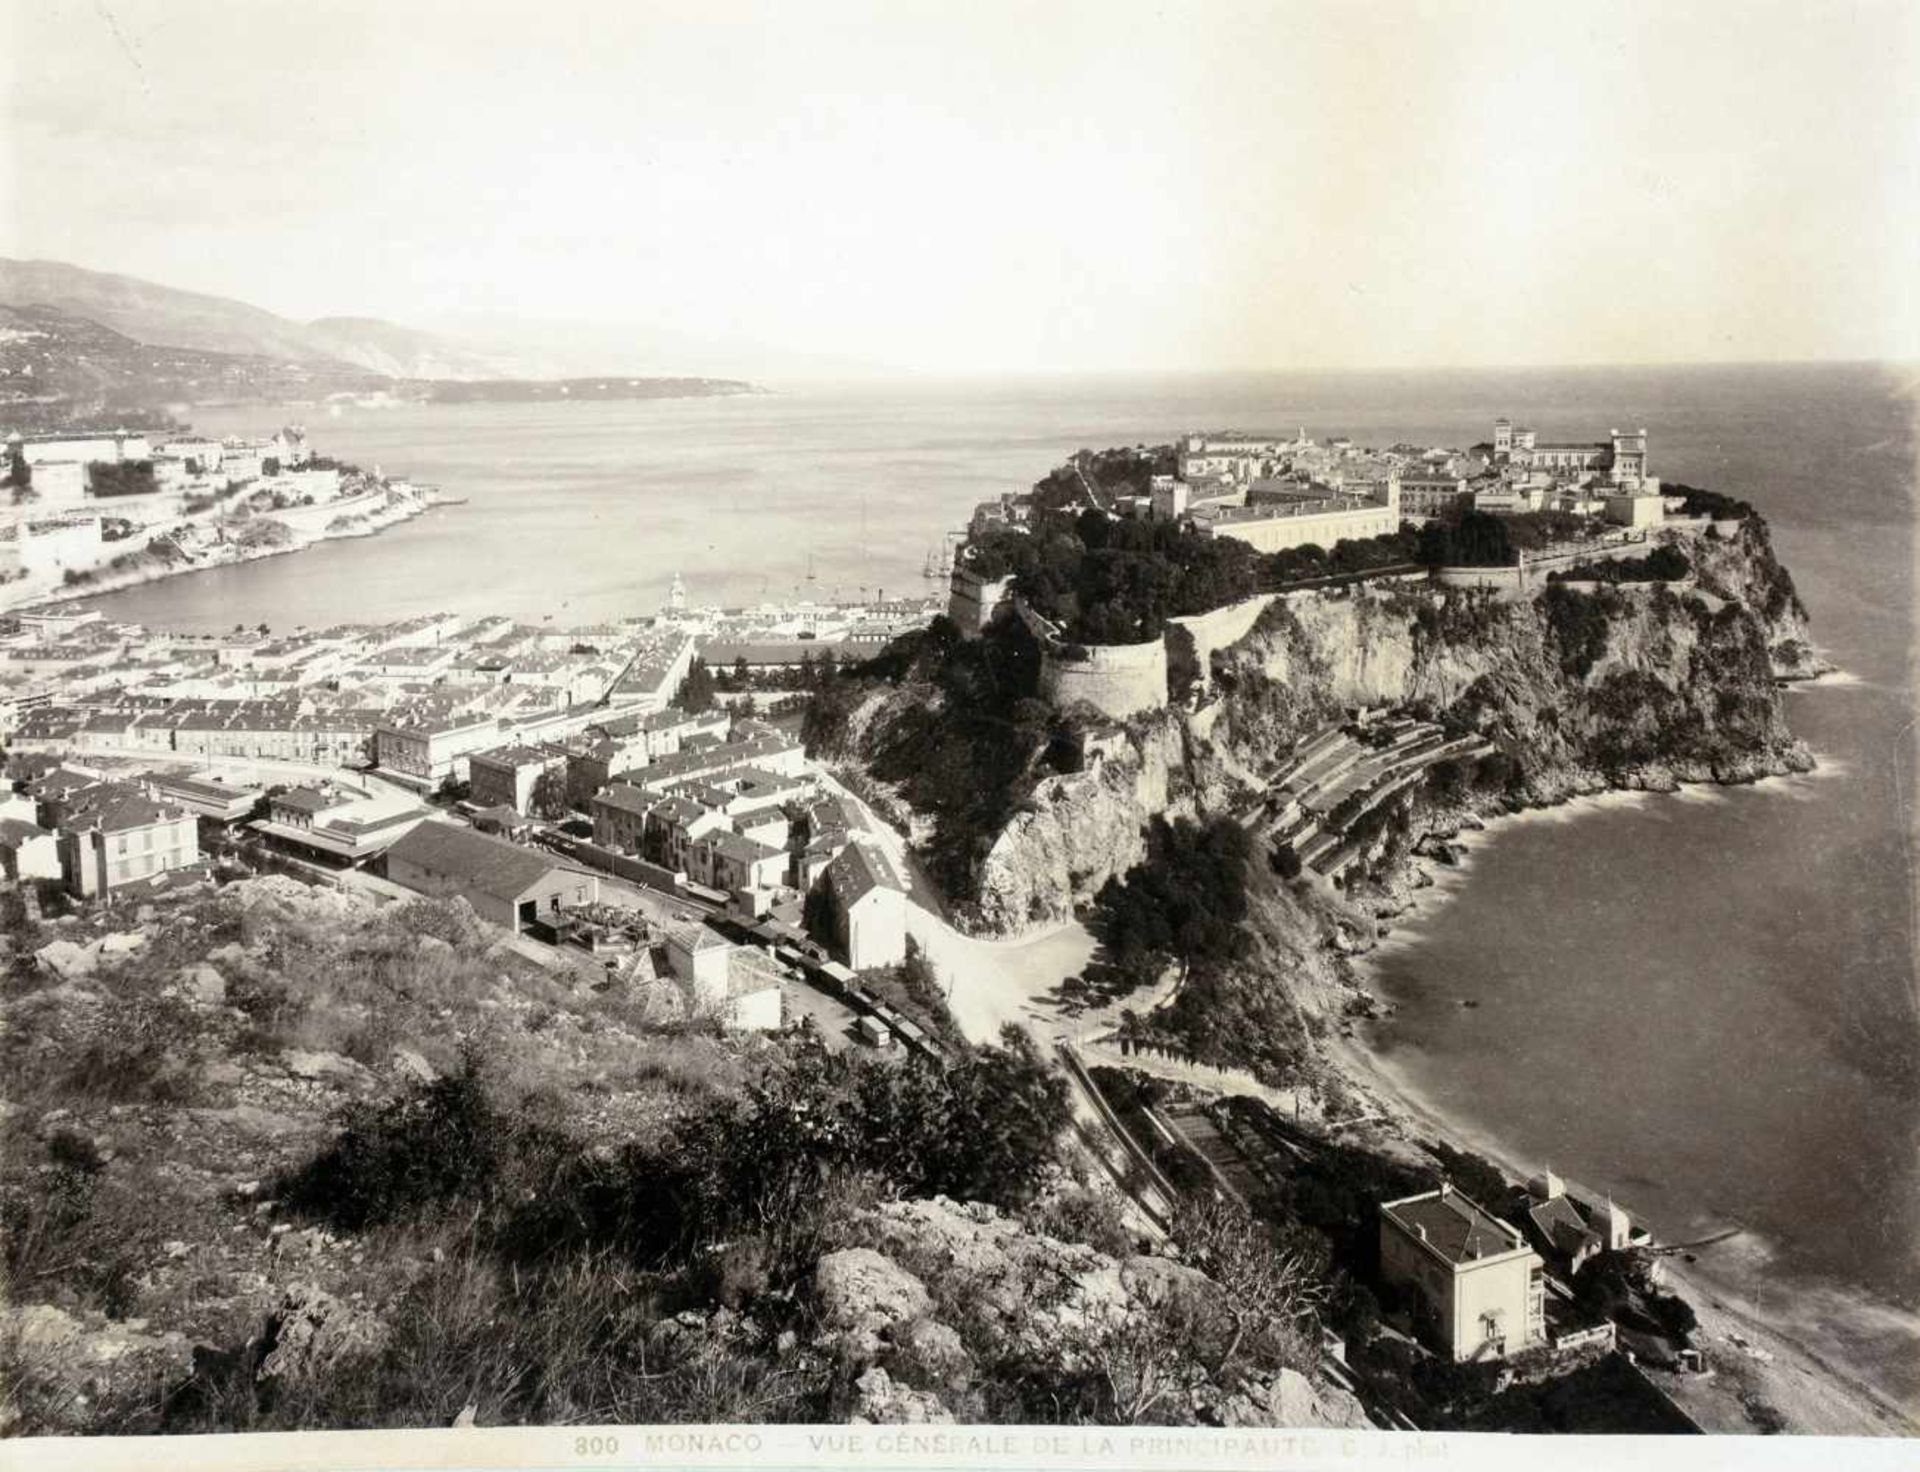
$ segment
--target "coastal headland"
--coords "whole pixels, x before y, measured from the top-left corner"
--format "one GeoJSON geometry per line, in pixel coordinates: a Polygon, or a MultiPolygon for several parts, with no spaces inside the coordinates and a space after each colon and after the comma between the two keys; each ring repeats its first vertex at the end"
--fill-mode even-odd
{"type": "MultiPolygon", "coordinates": [[[[1392,1156],[1422,1158],[1422,1141],[1492,1159],[1512,1183],[1539,1171],[1435,1111],[1365,1047],[1366,1018],[1379,1013],[1365,959],[1470,829],[1603,793],[1670,793],[1692,783],[1751,783],[1813,769],[1815,757],[1785,724],[1782,687],[1830,672],[1758,512],[1732,498],[1687,487],[1662,487],[1660,514],[1621,534],[1635,508],[1579,526],[1566,514],[1505,511],[1497,533],[1475,511],[1472,474],[1447,485],[1453,504],[1390,536],[1275,549],[1249,570],[1235,554],[1210,561],[1152,523],[1188,524],[1198,454],[1191,448],[1078,456],[1021,500],[980,508],[954,576],[953,620],[869,666],[866,689],[819,715],[814,735],[942,889],[955,924],[980,936],[1049,935],[1078,920],[1100,941],[1082,972],[1045,988],[1013,980],[998,1011],[1207,1098],[1265,1099],[1392,1156]],[[1251,861],[1233,940],[1198,954],[1177,939],[1132,940],[1122,912],[1166,884],[1169,826],[1242,833],[1251,861]],[[1163,556],[1186,563],[1157,585],[1124,567],[1163,556]],[[1485,558],[1467,544],[1483,535],[1498,543],[1485,558]]],[[[1660,1262],[1663,1281],[1682,1286],[1713,1374],[1642,1371],[1704,1429],[1911,1434],[1910,1412],[1780,1332],[1725,1287],[1660,1262]]],[[[1305,447],[1249,440],[1242,453],[1271,459],[1305,447]]],[[[991,987],[956,939],[947,950],[991,987]]],[[[1216,488],[1247,503],[1248,484],[1216,488]]]]}
{"type": "MultiPolygon", "coordinates": [[[[1826,667],[1759,513],[1719,492],[1651,483],[1636,435],[1569,449],[1573,485],[1493,450],[1373,452],[1294,436],[1079,455],[1033,491],[979,507],[958,548],[946,602],[692,609],[677,578],[658,613],[572,626],[444,612],[390,622],[174,635],[78,609],[19,614],[8,649],[17,678],[40,685],[12,713],[30,810],[3,835],[42,871],[1,914],[21,994],[8,1035],[41,1059],[0,1118],[42,1168],[13,1208],[86,1245],[180,1153],[166,1134],[179,1100],[217,1101],[192,1173],[132,1254],[168,1263],[136,1297],[43,1253],[46,1283],[8,1319],[40,1357],[16,1411],[34,1426],[176,1428],[336,1423],[354,1383],[393,1406],[422,1403],[412,1366],[452,1355],[438,1296],[482,1274],[489,1334],[554,1332],[574,1316],[511,1297],[534,1228],[544,1273],[581,1271],[609,1236],[697,1307],[675,1318],[690,1377],[717,1352],[789,1378],[795,1417],[1002,1416],[1008,1327],[932,1318],[899,1344],[850,1330],[830,1350],[870,1369],[850,1402],[812,1340],[780,1338],[792,1304],[837,1314],[842,1274],[960,1305],[929,1243],[1129,1287],[1119,1328],[1150,1327],[1138,1287],[1174,1273],[1191,1293],[1231,1292],[1191,1267],[1215,1211],[1264,1220],[1309,1276],[1257,1363],[1227,1374],[1240,1337],[1184,1360],[1180,1390],[1148,1407],[1088,1402],[1090,1418],[1502,1430],[1907,1431],[1899,1406],[1685,1257],[1720,1233],[1658,1220],[1557,1176],[1426,1099],[1368,1041],[1387,1004],[1370,968],[1397,922],[1473,879],[1475,834],[1535,818],[1817,768],[1785,718],[1784,685],[1826,667]],[[831,1189],[797,1234],[761,1235],[716,1285],[710,1247],[741,1228],[721,1203],[668,1238],[603,1208],[605,1182],[698,1178],[701,1201],[765,1201],[755,1153],[713,1143],[750,1102],[812,1120],[866,1109],[856,1130],[799,1138],[801,1181],[828,1159],[888,1173],[922,1198],[873,1211],[831,1189]],[[1382,1232],[1394,1205],[1462,1218],[1537,1298],[1453,1324],[1385,1259],[1382,1232]],[[502,1195],[462,1170],[390,1199],[379,1164],[449,1108],[495,1130],[510,1174],[568,1160],[564,1179],[502,1195]],[[296,1399],[224,1401],[188,1350],[226,1343],[244,1367],[304,1314],[352,1329],[338,1373],[305,1368],[296,1399]],[[106,813],[173,833],[203,812],[206,851],[178,837],[100,860],[115,889],[90,897],[81,848],[106,813]],[[111,1352],[178,1390],[150,1403],[123,1374],[98,1411],[62,1399],[81,1361],[111,1352]],[[555,1190],[588,1234],[553,1246],[523,1206],[555,1190]],[[103,1181],[98,1216],[49,1217],[68,1178],[103,1181]],[[436,1202],[479,1190],[485,1230],[442,1231],[436,1202]],[[340,1171],[372,1196],[300,1195],[302,1173],[340,1171]],[[379,1145],[363,1161],[331,1149],[331,1110],[379,1145]],[[291,1250],[301,1279],[285,1296],[254,1271],[291,1250]],[[163,1058],[136,1046],[149,1011],[180,1040],[163,1058]],[[905,1153],[886,1145],[903,1128],[937,1130],[905,1153]],[[385,1279],[384,1233],[410,1245],[385,1279]]],[[[340,502],[252,483],[221,535],[264,522],[350,534],[340,502]]],[[[1104,1331],[1079,1312],[1044,1322],[1009,1306],[1021,1354],[1051,1356],[1104,1331]]],[[[473,1400],[488,1421],[546,1415],[509,1376],[473,1400]]],[[[466,1415],[467,1379],[430,1392],[432,1418],[466,1415]]],[[[391,508],[392,483],[360,479],[347,505],[391,508]]],[[[582,1277],[583,1290],[635,1307],[631,1288],[582,1277]]]]}
{"type": "Polygon", "coordinates": [[[428,511],[441,500],[438,489],[332,460],[309,448],[303,428],[289,426],[270,439],[217,441],[183,432],[71,431],[11,438],[5,451],[9,502],[0,521],[0,611],[70,601],[168,578],[301,551],[324,541],[371,536],[428,511]]]}

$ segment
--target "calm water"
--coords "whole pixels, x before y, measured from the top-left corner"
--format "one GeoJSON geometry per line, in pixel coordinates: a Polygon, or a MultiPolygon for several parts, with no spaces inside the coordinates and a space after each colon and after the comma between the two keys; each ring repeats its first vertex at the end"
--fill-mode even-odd
{"type": "MultiPolygon", "coordinates": [[[[1920,1123],[1920,1039],[1913,966],[1911,641],[1915,520],[1910,406],[1883,370],[1836,367],[1375,375],[914,385],[683,402],[354,411],[308,424],[325,451],[424,479],[471,500],[376,537],[101,598],[110,615],[201,630],[266,620],[278,628],[443,609],[594,619],[654,610],[677,571],[698,603],[921,590],[925,553],[981,499],[1022,488],[1076,447],[1163,440],[1190,428],[1308,429],[1367,441],[1474,442],[1505,412],[1556,438],[1646,424],[1657,474],[1729,490],[1762,506],[1812,611],[1816,635],[1849,677],[1790,696],[1793,724],[1823,758],[1818,775],[1746,789],[1585,807],[1507,825],[1478,843],[1451,902],[1410,923],[1380,962],[1382,986],[1402,1007],[1379,1041],[1410,1085],[1508,1151],[1617,1193],[1670,1237],[1731,1222],[1750,1230],[1701,1265],[1911,1402],[1920,1395],[1920,1123]]],[[[200,418],[215,433],[263,431],[272,417],[235,412],[200,418]]]]}

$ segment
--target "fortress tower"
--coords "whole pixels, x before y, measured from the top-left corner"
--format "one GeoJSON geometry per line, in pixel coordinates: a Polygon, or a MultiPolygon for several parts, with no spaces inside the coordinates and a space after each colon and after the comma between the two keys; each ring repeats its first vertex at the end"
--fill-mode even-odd
{"type": "Polygon", "coordinates": [[[1610,478],[1614,484],[1624,484],[1641,481],[1647,475],[1647,430],[1642,427],[1634,431],[1624,432],[1617,429],[1610,430],[1612,456],[1610,478]]]}

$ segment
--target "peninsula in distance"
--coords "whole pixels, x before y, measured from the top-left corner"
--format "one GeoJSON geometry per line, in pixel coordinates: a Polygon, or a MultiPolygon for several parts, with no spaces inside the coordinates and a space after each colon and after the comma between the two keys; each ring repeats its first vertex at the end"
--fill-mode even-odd
{"type": "Polygon", "coordinates": [[[18,21],[21,214],[0,224],[0,1432],[19,1459],[144,1466],[182,1435],[404,1431],[404,1458],[819,1466],[1348,1465],[1355,1457],[1645,1455],[1646,1437],[1842,1438],[1847,1466],[1893,1467],[1920,1427],[1920,989],[1914,982],[1912,643],[1920,328],[1869,298],[1900,140],[1889,92],[1920,25],[1870,4],[1826,17],[1526,12],[1530,47],[1586,60],[1543,92],[1498,4],[1376,18],[1313,3],[1184,19],[997,4],[961,16],[499,3],[480,27],[352,0],[311,15],[54,4],[18,21]],[[1829,202],[1817,228],[1751,182],[1760,157],[1829,202]],[[1844,131],[1781,80],[1872,88],[1844,131]]]}
{"type": "Polygon", "coordinates": [[[549,401],[571,398],[607,400],[702,396],[755,392],[753,385],[736,379],[608,372],[605,358],[594,361],[594,376],[535,371],[571,362],[566,347],[496,348],[372,319],[330,318],[301,323],[231,300],[48,261],[0,260],[0,340],[6,343],[4,397],[14,427],[49,428],[94,422],[120,424],[131,414],[136,428],[171,408],[230,403],[376,404],[549,401]]]}

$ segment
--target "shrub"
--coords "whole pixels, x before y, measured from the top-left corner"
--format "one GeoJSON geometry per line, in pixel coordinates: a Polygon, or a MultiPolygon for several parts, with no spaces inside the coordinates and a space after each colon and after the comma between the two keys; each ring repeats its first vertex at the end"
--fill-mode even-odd
{"type": "Polygon", "coordinates": [[[74,1051],[60,1082],[70,1095],[122,1103],[179,1104],[195,1096],[202,1053],[201,1021],[187,1004],[174,998],[138,994],[105,998],[84,1042],[74,1051]]]}
{"type": "Polygon", "coordinates": [[[469,1052],[455,1073],[412,1088],[386,1103],[349,1105],[341,1133],[324,1151],[279,1181],[276,1192],[295,1210],[349,1230],[418,1217],[456,1204],[484,1209],[511,1199],[527,1178],[550,1172],[564,1143],[557,1133],[518,1110],[504,1108],[493,1099],[477,1058],[469,1052]]]}
{"type": "Polygon", "coordinates": [[[1221,963],[1239,954],[1245,940],[1239,927],[1246,913],[1246,874],[1252,848],[1244,828],[1228,816],[1200,824],[1181,818],[1170,824],[1157,816],[1149,829],[1147,858],[1124,876],[1110,879],[1097,895],[1094,928],[1111,953],[1115,967],[1130,989],[1156,976],[1176,956],[1189,974],[1221,963]]]}

